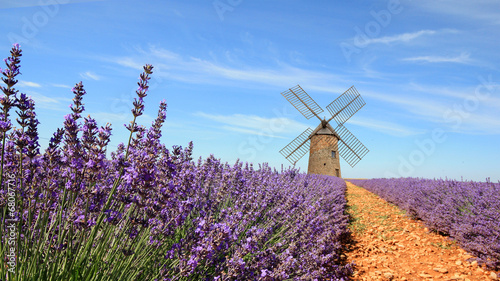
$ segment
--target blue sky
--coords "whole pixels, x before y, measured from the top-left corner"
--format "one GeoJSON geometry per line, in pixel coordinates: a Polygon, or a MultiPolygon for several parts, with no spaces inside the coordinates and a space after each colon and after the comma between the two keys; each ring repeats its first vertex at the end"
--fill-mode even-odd
{"type": "MultiPolygon", "coordinates": [[[[308,127],[316,128],[318,120],[307,120],[279,94],[299,83],[325,111],[321,117],[329,117],[325,107],[351,86],[355,86],[366,102],[365,106],[344,125],[371,151],[353,169],[341,159],[343,177],[367,178],[406,176],[479,180],[500,180],[500,76],[499,69],[500,7],[496,0],[468,1],[463,0],[419,1],[250,1],[246,0],[182,1],[0,0],[0,50],[5,58],[13,42],[19,42],[23,50],[21,76],[18,89],[34,97],[40,121],[41,145],[45,148],[51,135],[62,123],[72,98],[71,87],[82,80],[88,95],[84,97],[86,111],[102,125],[109,121],[113,126],[112,149],[128,137],[123,125],[132,119],[130,111],[142,65],[149,63],[155,66],[150,92],[146,99],[146,113],[138,122],[149,126],[156,114],[160,100],[167,99],[168,111],[162,140],[168,145],[184,145],[193,140],[195,157],[213,155],[232,164],[238,159],[255,163],[267,162],[276,167],[290,164],[278,151],[308,127]]],[[[296,164],[303,170],[307,170],[307,155],[296,164]]]]}

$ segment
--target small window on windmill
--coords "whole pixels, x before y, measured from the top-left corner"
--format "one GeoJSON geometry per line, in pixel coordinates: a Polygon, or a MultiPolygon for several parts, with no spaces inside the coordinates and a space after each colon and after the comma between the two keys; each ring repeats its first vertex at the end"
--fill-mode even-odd
{"type": "Polygon", "coordinates": [[[335,159],[336,157],[336,151],[332,150],[331,153],[331,157],[335,159]]]}

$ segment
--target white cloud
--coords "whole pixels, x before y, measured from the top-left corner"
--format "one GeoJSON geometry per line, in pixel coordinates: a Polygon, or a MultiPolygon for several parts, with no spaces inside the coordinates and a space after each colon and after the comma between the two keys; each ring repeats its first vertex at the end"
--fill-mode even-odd
{"type": "Polygon", "coordinates": [[[94,73],[89,71],[88,71],[84,73],[80,73],[80,77],[83,79],[100,80],[101,78],[101,77],[94,73]]]}
{"type": "Polygon", "coordinates": [[[421,30],[416,32],[410,33],[405,33],[392,36],[388,36],[377,38],[370,39],[366,41],[365,45],[380,43],[387,44],[399,42],[408,42],[424,35],[433,35],[437,33],[437,31],[431,30],[421,30]]]}
{"type": "Polygon", "coordinates": [[[454,29],[443,29],[439,30],[420,30],[420,31],[404,33],[390,36],[379,37],[375,38],[367,38],[358,43],[366,46],[372,44],[384,44],[403,43],[407,43],[421,37],[441,34],[450,33],[457,33],[458,31],[454,29]]]}
{"type": "Polygon", "coordinates": [[[41,94],[37,92],[32,91],[28,91],[27,94],[32,97],[36,104],[42,103],[43,104],[58,104],[61,102],[57,99],[51,98],[47,96],[41,94]]]}
{"type": "Polygon", "coordinates": [[[364,92],[363,96],[394,104],[397,110],[402,110],[411,114],[409,118],[418,119],[427,122],[441,128],[456,132],[468,134],[500,134],[500,117],[498,108],[500,100],[493,94],[484,98],[479,98],[474,95],[474,89],[471,89],[470,94],[458,94],[454,96],[448,93],[439,97],[434,94],[426,92],[415,92],[404,95],[398,94],[385,94],[370,92],[364,92]]]}
{"type": "Polygon", "coordinates": [[[500,112],[500,85],[492,81],[488,81],[487,88],[488,92],[483,95],[485,89],[481,87],[480,81],[478,81],[478,85],[475,87],[457,88],[453,88],[442,86],[431,86],[414,83],[409,84],[412,90],[433,95],[452,98],[463,101],[468,100],[474,100],[476,99],[486,106],[494,108],[496,111],[500,112]],[[480,93],[483,93],[481,94],[475,92],[481,89],[480,93]],[[480,96],[482,98],[477,98],[480,96]]]}
{"type": "Polygon", "coordinates": [[[151,53],[155,56],[162,59],[169,61],[179,61],[181,60],[181,56],[180,55],[165,49],[161,48],[157,48],[153,46],[150,49],[151,53]]]}
{"type": "MultiPolygon", "coordinates": [[[[133,117],[131,113],[127,114],[120,113],[100,112],[92,112],[88,113],[91,117],[95,119],[101,127],[107,123],[113,124],[114,129],[116,125],[127,124],[131,121],[133,117]]],[[[149,128],[154,120],[154,118],[147,114],[142,114],[138,120],[138,124],[149,128]]]]}
{"type": "Polygon", "coordinates": [[[282,117],[274,117],[270,118],[253,115],[236,114],[230,115],[215,115],[202,112],[195,113],[195,116],[200,117],[223,124],[220,128],[246,134],[269,136],[277,138],[283,138],[279,135],[284,134],[301,132],[307,128],[308,126],[288,118],[282,117]]]}
{"type": "Polygon", "coordinates": [[[248,129],[238,127],[230,126],[222,126],[223,129],[240,133],[247,134],[263,136],[275,138],[282,138],[284,139],[286,137],[279,136],[272,133],[266,133],[266,131],[263,131],[248,129]]]}
{"type": "Polygon", "coordinates": [[[172,12],[176,15],[181,18],[185,18],[183,14],[178,10],[176,9],[172,9],[172,12]]]}
{"type": "MultiPolygon", "coordinates": [[[[349,79],[322,71],[318,71],[296,68],[279,62],[275,67],[263,68],[243,66],[224,65],[216,60],[209,60],[193,57],[185,57],[171,51],[152,46],[146,50],[138,49],[140,55],[132,57],[110,58],[103,59],[121,66],[140,70],[145,61],[155,66],[155,76],[161,79],[175,80],[192,83],[200,83],[224,85],[230,83],[249,82],[253,84],[263,84],[275,86],[285,89],[298,83],[311,91],[330,92],[341,94],[352,84],[349,79]]],[[[397,114],[403,113],[406,117],[422,121],[424,125],[448,126],[443,117],[444,112],[453,106],[455,102],[462,102],[456,97],[442,96],[438,98],[427,93],[417,95],[399,92],[394,94],[369,92],[364,89],[361,95],[389,103],[389,107],[397,108],[397,114]]],[[[236,114],[232,115],[215,115],[199,112],[197,116],[219,123],[220,129],[255,135],[266,133],[262,130],[267,130],[272,119],[257,116],[236,114]]],[[[391,123],[376,123],[358,119],[357,124],[392,135],[402,136],[422,133],[410,127],[399,126],[391,123]]],[[[431,57],[409,58],[409,60],[422,61],[442,62],[447,61],[456,63],[460,62],[471,61],[469,53],[463,53],[458,56],[445,58],[431,57]]],[[[454,32],[451,30],[443,30],[434,32],[430,31],[423,31],[412,34],[401,35],[396,37],[383,39],[387,42],[397,42],[397,40],[413,40],[421,36],[433,34],[440,32],[454,32]]],[[[284,133],[291,132],[295,134],[301,132],[309,126],[287,119],[293,123],[281,132],[284,133]]],[[[471,124],[463,127],[464,132],[474,125],[471,124]]],[[[422,91],[409,88],[418,94],[422,91]]],[[[492,124],[489,120],[485,120],[485,124],[492,124]]],[[[395,116],[393,112],[388,116],[395,116]]]]}
{"type": "Polygon", "coordinates": [[[34,91],[29,90],[25,92],[29,96],[35,101],[35,108],[38,109],[42,108],[43,109],[48,109],[54,111],[68,112],[68,107],[71,102],[71,99],[67,98],[63,98],[59,97],[55,98],[49,97],[42,94],[34,91]]]}
{"type": "Polygon", "coordinates": [[[404,61],[424,62],[433,63],[459,63],[466,64],[472,62],[470,58],[470,54],[464,52],[457,56],[453,57],[431,56],[423,56],[407,58],[401,59],[404,61]]]}
{"type": "Polygon", "coordinates": [[[34,82],[25,81],[22,81],[20,80],[17,85],[23,87],[27,87],[38,88],[43,87],[39,84],[34,82]]]}
{"type": "Polygon", "coordinates": [[[443,116],[440,114],[436,114],[436,112],[442,112],[446,108],[435,100],[428,97],[423,96],[417,97],[413,95],[401,94],[392,94],[376,92],[364,91],[363,94],[364,97],[370,98],[394,104],[398,106],[402,106],[409,111],[419,116],[425,116],[434,118],[443,116]]]}
{"type": "Polygon", "coordinates": [[[124,114],[117,113],[101,112],[93,112],[88,114],[97,121],[100,126],[104,125],[107,123],[114,124],[112,125],[116,126],[116,124],[123,124],[128,123],[127,117],[131,117],[124,114]]]}
{"type": "Polygon", "coordinates": [[[165,49],[159,48],[152,46],[147,51],[139,50],[141,54],[141,60],[131,57],[112,58],[112,60],[106,59],[119,65],[139,70],[142,70],[143,60],[147,59],[153,64],[156,70],[155,74],[159,77],[185,82],[194,83],[207,83],[211,84],[215,83],[219,84],[223,83],[244,81],[277,86],[282,87],[290,87],[297,84],[307,84],[314,85],[318,87],[330,87],[331,83],[336,81],[345,83],[345,80],[334,74],[317,71],[306,70],[294,67],[284,64],[280,64],[275,68],[250,68],[247,66],[241,66],[233,67],[195,57],[185,57],[165,49]]]}
{"type": "MultiPolygon", "coordinates": [[[[467,113],[471,114],[460,119],[460,123],[456,122],[457,119],[453,120],[453,123],[450,123],[451,127],[450,130],[458,133],[475,134],[500,134],[500,116],[491,114],[476,111],[467,113]]],[[[454,115],[455,118],[460,115],[454,115]]]]}
{"type": "Polygon", "coordinates": [[[72,89],[72,87],[67,85],[61,84],[55,84],[53,83],[49,85],[52,85],[50,86],[61,88],[72,89]]]}
{"type": "Polygon", "coordinates": [[[138,70],[143,70],[143,66],[132,58],[128,57],[122,57],[124,58],[119,58],[114,61],[115,62],[120,65],[123,66],[138,70]]]}
{"type": "Polygon", "coordinates": [[[401,125],[397,123],[380,120],[369,119],[360,117],[353,119],[349,120],[349,123],[360,126],[380,132],[390,135],[395,136],[402,136],[402,137],[421,134],[424,132],[418,129],[406,127],[401,125]]]}

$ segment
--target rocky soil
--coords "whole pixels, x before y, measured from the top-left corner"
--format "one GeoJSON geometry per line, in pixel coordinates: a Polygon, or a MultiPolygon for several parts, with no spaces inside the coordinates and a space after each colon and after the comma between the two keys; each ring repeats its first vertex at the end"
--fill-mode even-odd
{"type": "Polygon", "coordinates": [[[388,203],[372,193],[348,182],[347,187],[348,210],[351,217],[351,229],[353,233],[349,251],[345,254],[347,261],[356,263],[353,280],[500,280],[500,274],[485,269],[473,261],[473,257],[445,236],[429,231],[422,222],[411,219],[395,206],[388,203]]]}

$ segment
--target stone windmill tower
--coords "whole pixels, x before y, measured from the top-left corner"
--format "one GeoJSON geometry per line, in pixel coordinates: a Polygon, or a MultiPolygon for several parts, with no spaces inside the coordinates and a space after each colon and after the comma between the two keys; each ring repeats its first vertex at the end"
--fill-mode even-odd
{"type": "Polygon", "coordinates": [[[308,151],[310,152],[308,170],[308,174],[320,174],[341,177],[340,162],[339,155],[353,168],[369,151],[351,132],[346,129],[343,125],[347,120],[366,104],[358,92],[353,86],[328,105],[327,108],[331,115],[329,119],[318,117],[324,110],[298,85],[282,93],[282,94],[302,115],[308,119],[315,116],[319,119],[320,123],[314,130],[308,128],[279,152],[294,165],[308,151]],[[337,124],[335,129],[328,123],[332,120],[335,120],[337,124]]]}

